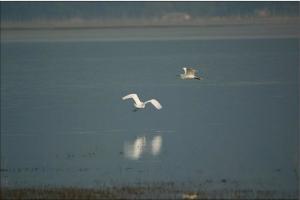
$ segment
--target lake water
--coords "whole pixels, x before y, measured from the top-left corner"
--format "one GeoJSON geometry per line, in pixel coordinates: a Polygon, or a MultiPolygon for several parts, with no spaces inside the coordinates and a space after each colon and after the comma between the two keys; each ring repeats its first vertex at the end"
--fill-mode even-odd
{"type": "Polygon", "coordinates": [[[257,35],[240,37],[213,31],[202,33],[200,28],[163,29],[125,29],[10,31],[2,32],[1,49],[1,185],[14,187],[65,186],[92,187],[136,184],[141,183],[171,182],[197,188],[201,185],[207,189],[221,188],[274,190],[292,195],[297,194],[299,183],[299,43],[298,37],[257,35]],[[150,105],[138,112],[132,112],[133,106],[131,100],[124,101],[120,98],[130,93],[137,93],[142,100],[157,98],[163,106],[163,110],[157,110],[150,105]],[[182,73],[182,67],[188,65],[193,66],[204,79],[200,81],[196,80],[180,80],[176,75],[182,73]]]}

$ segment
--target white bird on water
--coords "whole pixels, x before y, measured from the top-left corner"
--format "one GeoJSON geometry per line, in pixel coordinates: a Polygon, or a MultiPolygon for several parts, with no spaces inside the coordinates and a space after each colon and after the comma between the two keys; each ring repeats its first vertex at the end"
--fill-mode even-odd
{"type": "Polygon", "coordinates": [[[181,79],[193,79],[202,80],[202,78],[197,76],[196,73],[198,71],[192,68],[188,68],[184,67],[182,69],[184,70],[184,74],[180,74],[181,79]]]}
{"type": "Polygon", "coordinates": [[[162,107],[160,103],[155,99],[152,99],[145,102],[140,101],[139,96],[138,98],[137,94],[129,94],[121,98],[124,100],[132,98],[134,101],[134,107],[137,108],[133,111],[137,111],[138,109],[145,108],[146,104],[148,103],[152,103],[152,104],[156,109],[160,110],[162,107]]]}

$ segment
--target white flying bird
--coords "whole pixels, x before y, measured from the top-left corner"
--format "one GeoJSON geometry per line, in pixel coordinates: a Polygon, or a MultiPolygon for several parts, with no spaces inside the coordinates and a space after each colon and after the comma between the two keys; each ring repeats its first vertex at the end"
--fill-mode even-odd
{"type": "Polygon", "coordinates": [[[152,103],[155,108],[159,110],[160,109],[162,108],[161,104],[155,99],[152,99],[145,102],[140,101],[140,100],[137,95],[138,94],[129,94],[121,98],[124,100],[132,98],[134,101],[134,107],[137,108],[133,111],[137,111],[137,109],[145,108],[146,104],[148,103],[152,103]]]}
{"type": "Polygon", "coordinates": [[[184,74],[180,74],[181,79],[193,79],[202,80],[202,78],[197,76],[196,73],[198,71],[192,68],[188,68],[184,67],[182,69],[184,70],[184,74]]]}

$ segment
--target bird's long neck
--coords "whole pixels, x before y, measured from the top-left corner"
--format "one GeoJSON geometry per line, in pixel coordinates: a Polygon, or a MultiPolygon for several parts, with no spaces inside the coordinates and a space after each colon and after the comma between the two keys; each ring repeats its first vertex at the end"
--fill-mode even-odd
{"type": "Polygon", "coordinates": [[[137,108],[144,108],[145,107],[145,103],[143,102],[137,102],[133,105],[137,108]]]}

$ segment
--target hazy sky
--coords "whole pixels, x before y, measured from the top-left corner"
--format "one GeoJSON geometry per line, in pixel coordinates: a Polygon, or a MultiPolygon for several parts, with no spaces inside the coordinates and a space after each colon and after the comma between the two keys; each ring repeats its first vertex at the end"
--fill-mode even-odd
{"type": "Polygon", "coordinates": [[[221,16],[242,15],[251,16],[257,14],[258,11],[265,10],[272,15],[299,15],[299,2],[143,2],[138,2],[1,2],[1,20],[22,20],[45,19],[53,19],[72,18],[76,17],[83,18],[119,18],[154,17],[161,16],[167,13],[172,13],[176,12],[187,13],[193,16],[221,16]]]}

